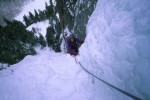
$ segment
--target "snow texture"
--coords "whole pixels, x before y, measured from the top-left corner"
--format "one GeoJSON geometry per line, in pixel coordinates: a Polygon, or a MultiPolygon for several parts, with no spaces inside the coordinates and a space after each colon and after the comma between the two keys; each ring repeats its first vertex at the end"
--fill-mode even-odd
{"type": "MultiPolygon", "coordinates": [[[[150,81],[149,77],[150,63],[150,24],[149,26],[150,20],[150,1],[148,0],[107,0],[99,0],[97,4],[94,12],[90,18],[87,27],[87,36],[84,43],[80,49],[80,56],[77,57],[78,61],[80,61],[84,67],[97,76],[114,85],[128,92],[143,98],[143,100],[150,100],[150,81]]],[[[56,53],[46,48],[46,50],[41,50],[37,49],[38,55],[34,56],[26,56],[22,61],[17,64],[13,65],[5,70],[0,71],[0,100],[132,100],[132,99],[113,89],[89,75],[83,70],[81,69],[79,65],[75,63],[74,58],[67,54],[60,53],[56,53]]],[[[21,18],[22,14],[17,17],[21,18]]],[[[83,4],[83,0],[79,1],[83,4]]],[[[37,7],[41,7],[42,4],[37,7]]],[[[42,31],[43,33],[43,26],[42,31]]]]}
{"type": "Polygon", "coordinates": [[[31,1],[25,5],[22,9],[22,12],[18,15],[17,15],[15,19],[23,22],[23,16],[25,15],[29,16],[28,15],[30,11],[33,15],[34,13],[34,9],[39,10],[37,9],[42,10],[46,9],[45,8],[45,2],[49,4],[49,0],[33,0],[31,1]]]}
{"type": "Polygon", "coordinates": [[[39,33],[43,35],[44,39],[45,38],[47,29],[49,26],[49,21],[47,20],[45,21],[44,21],[33,24],[27,28],[27,30],[32,31],[33,31],[33,27],[35,30],[35,32],[33,33],[37,34],[35,35],[39,37],[39,33]]]}
{"type": "Polygon", "coordinates": [[[69,55],[59,53],[55,53],[55,52],[49,50],[49,48],[46,48],[46,50],[41,50],[37,49],[38,55],[34,56],[27,56],[20,62],[10,67],[9,69],[0,71],[0,100],[86,100],[90,99],[90,98],[92,94],[92,88],[88,87],[88,85],[91,86],[92,82],[89,82],[88,76],[79,66],[74,60],[74,58],[69,55]]]}
{"type": "MultiPolygon", "coordinates": [[[[150,100],[150,77],[149,79],[150,73],[149,74],[150,68],[150,27],[149,23],[150,23],[150,0],[114,0],[99,0],[97,4],[96,8],[89,20],[87,27],[87,36],[84,45],[81,47],[80,52],[82,58],[81,62],[85,63],[83,65],[85,66],[96,75],[108,82],[128,92],[143,98],[143,100],[150,100]]],[[[94,85],[95,89],[95,95],[93,96],[93,100],[131,100],[131,99],[112,89],[99,82],[94,85]]]]}

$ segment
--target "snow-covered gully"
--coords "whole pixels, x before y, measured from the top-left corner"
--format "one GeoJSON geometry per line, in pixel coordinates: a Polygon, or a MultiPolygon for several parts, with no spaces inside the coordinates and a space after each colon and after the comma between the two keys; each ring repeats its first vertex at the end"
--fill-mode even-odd
{"type": "Polygon", "coordinates": [[[74,58],[69,55],[66,55],[59,53],[50,52],[48,48],[45,49],[47,50],[39,50],[37,56],[28,56],[19,63],[10,67],[11,70],[6,70],[0,72],[1,78],[0,77],[1,100],[87,100],[91,98],[93,93],[92,92],[92,88],[86,86],[93,84],[88,79],[88,75],[75,63],[74,58]],[[13,70],[13,73],[10,71],[13,70]]]}

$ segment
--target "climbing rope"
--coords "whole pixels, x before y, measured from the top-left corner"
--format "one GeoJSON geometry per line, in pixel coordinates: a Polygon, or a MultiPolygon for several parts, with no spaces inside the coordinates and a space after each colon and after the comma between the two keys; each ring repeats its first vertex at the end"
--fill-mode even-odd
{"type": "Polygon", "coordinates": [[[127,92],[123,90],[112,85],[107,82],[92,74],[92,73],[85,69],[81,63],[77,61],[76,56],[75,58],[75,62],[80,65],[82,69],[92,76],[106,84],[111,87],[126,95],[130,97],[135,100],[142,100],[142,99],[127,92]]]}

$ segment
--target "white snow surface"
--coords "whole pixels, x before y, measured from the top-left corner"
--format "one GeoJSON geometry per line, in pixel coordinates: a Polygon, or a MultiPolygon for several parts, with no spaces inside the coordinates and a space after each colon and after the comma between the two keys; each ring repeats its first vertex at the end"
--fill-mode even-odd
{"type": "Polygon", "coordinates": [[[46,35],[47,29],[49,26],[50,25],[48,20],[40,22],[30,25],[27,29],[27,30],[32,31],[33,27],[35,30],[35,35],[38,36],[39,36],[39,33],[43,35],[44,38],[46,35]]]}
{"type": "MultiPolygon", "coordinates": [[[[80,49],[80,56],[77,57],[78,61],[80,61],[84,67],[97,76],[114,85],[145,100],[150,100],[150,80],[149,76],[150,66],[150,25],[149,26],[150,20],[150,1],[148,0],[99,0],[97,4],[96,8],[94,12],[90,18],[87,27],[87,36],[84,43],[80,49]]],[[[88,75],[85,71],[81,69],[79,65],[75,63],[74,58],[67,54],[60,53],[56,53],[46,48],[46,50],[41,50],[37,49],[38,54],[35,56],[26,56],[22,61],[17,64],[13,65],[5,70],[0,71],[0,100],[132,100],[132,99],[120,93],[101,82],[88,75]]],[[[44,27],[40,26],[42,27],[42,33],[44,27]]]]}
{"type": "Polygon", "coordinates": [[[23,16],[26,15],[28,16],[30,11],[33,15],[34,13],[34,8],[36,10],[40,9],[38,10],[44,10],[45,8],[45,2],[49,4],[49,0],[33,0],[29,2],[25,5],[24,6],[22,9],[22,12],[18,15],[15,17],[15,19],[23,22],[23,16]]]}
{"type": "MultiPolygon", "coordinates": [[[[150,41],[150,0],[99,0],[97,4],[96,8],[89,20],[87,27],[87,36],[83,45],[80,50],[81,57],[81,61],[85,67],[94,73],[94,74],[108,82],[126,91],[139,97],[143,98],[143,100],[150,100],[150,77],[149,79],[150,73],[150,45],[149,47],[150,41]]],[[[127,98],[126,96],[112,89],[100,82],[96,80],[95,86],[95,94],[92,100],[132,100],[131,98],[127,98]]]]}
{"type": "Polygon", "coordinates": [[[0,72],[0,100],[88,100],[90,99],[92,94],[93,94],[91,86],[91,82],[88,78],[88,76],[79,66],[75,61],[74,58],[69,55],[64,54],[60,53],[56,53],[52,51],[50,51],[48,47],[44,50],[37,50],[38,54],[35,56],[26,56],[22,61],[17,64],[13,65],[9,68],[0,72]]]}

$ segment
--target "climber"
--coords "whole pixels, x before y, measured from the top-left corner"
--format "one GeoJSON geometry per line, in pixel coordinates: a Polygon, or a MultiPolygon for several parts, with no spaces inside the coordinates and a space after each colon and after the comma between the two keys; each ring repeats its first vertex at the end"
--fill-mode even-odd
{"type": "Polygon", "coordinates": [[[74,55],[74,56],[78,55],[78,44],[83,44],[84,42],[84,41],[79,39],[74,36],[74,34],[71,34],[69,38],[67,40],[67,52],[71,54],[69,55],[74,55]]]}

